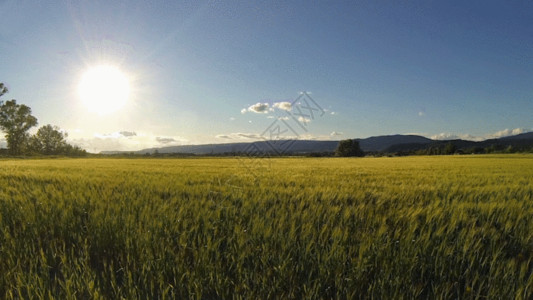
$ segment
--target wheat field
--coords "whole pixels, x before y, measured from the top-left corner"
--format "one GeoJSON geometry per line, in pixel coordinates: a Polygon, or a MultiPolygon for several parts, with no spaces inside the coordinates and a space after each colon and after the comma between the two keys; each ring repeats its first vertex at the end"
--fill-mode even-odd
{"type": "Polygon", "coordinates": [[[331,299],[374,298],[379,299],[420,298],[467,299],[504,298],[527,299],[533,297],[533,155],[511,155],[357,158],[277,158],[273,159],[241,158],[122,159],[118,158],[0,160],[0,297],[33,299],[269,299],[331,299]]]}

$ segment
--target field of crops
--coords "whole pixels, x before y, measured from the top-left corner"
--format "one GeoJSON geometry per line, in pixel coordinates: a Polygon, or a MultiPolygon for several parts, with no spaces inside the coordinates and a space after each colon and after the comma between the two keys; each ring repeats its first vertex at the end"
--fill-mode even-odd
{"type": "Polygon", "coordinates": [[[476,156],[403,157],[397,158],[280,158],[276,159],[222,158],[175,159],[76,159],[0,160],[0,298],[105,298],[179,299],[358,298],[386,299],[439,297],[446,298],[510,298],[525,299],[533,297],[533,155],[476,156]]]}

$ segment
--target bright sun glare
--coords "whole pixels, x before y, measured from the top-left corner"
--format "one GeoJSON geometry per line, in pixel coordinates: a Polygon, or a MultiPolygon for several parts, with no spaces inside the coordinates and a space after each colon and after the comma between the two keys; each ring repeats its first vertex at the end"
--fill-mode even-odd
{"type": "Polygon", "coordinates": [[[78,89],[79,95],[82,101],[89,110],[101,114],[108,114],[116,111],[122,108],[128,100],[130,89],[128,79],[118,68],[108,65],[100,65],[89,69],[84,73],[79,84],[78,89]]]}

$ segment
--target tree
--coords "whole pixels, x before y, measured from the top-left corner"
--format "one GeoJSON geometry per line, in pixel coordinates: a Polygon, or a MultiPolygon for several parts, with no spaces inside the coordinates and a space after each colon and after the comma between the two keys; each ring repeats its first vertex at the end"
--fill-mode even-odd
{"type": "Polygon", "coordinates": [[[6,93],[8,92],[8,90],[3,83],[0,83],[0,97],[6,93]]]}
{"type": "Polygon", "coordinates": [[[456,152],[457,148],[453,142],[450,142],[446,144],[444,151],[445,154],[448,155],[454,154],[456,152]]]}
{"type": "Polygon", "coordinates": [[[65,132],[62,132],[59,127],[48,124],[39,128],[36,134],[30,137],[28,145],[30,151],[37,154],[48,155],[56,155],[79,156],[86,156],[87,152],[78,146],[74,146],[67,143],[66,138],[69,135],[65,132]]]}
{"type": "Polygon", "coordinates": [[[86,156],[87,154],[86,150],[83,149],[78,146],[74,146],[69,144],[66,144],[61,154],[69,156],[86,156]]]}
{"type": "Polygon", "coordinates": [[[60,154],[64,153],[66,149],[67,143],[65,139],[68,135],[60,131],[59,127],[48,124],[39,128],[36,134],[31,137],[29,143],[29,148],[33,151],[41,154],[48,155],[60,154]]]}
{"type": "MultiPolygon", "coordinates": [[[[22,153],[29,137],[27,131],[38,123],[36,118],[31,115],[31,108],[25,105],[16,103],[16,100],[9,100],[4,103],[0,100],[0,129],[6,133],[6,138],[10,154],[14,155],[18,155],[22,153]]],[[[2,84],[1,90],[5,93],[6,89],[2,84]]]]}
{"type": "Polygon", "coordinates": [[[341,140],[338,145],[336,151],[335,149],[335,154],[336,156],[347,157],[353,157],[355,156],[360,157],[364,156],[364,153],[360,148],[358,140],[350,139],[348,140],[341,140]]]}

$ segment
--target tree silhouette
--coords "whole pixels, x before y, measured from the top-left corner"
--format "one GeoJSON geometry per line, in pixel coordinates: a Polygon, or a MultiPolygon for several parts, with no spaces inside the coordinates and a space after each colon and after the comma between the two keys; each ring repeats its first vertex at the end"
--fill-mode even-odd
{"type": "Polygon", "coordinates": [[[358,140],[350,139],[348,140],[341,140],[338,145],[335,151],[335,155],[337,156],[346,157],[360,157],[364,156],[364,153],[360,148],[358,140]]]}
{"type": "Polygon", "coordinates": [[[38,123],[36,118],[31,115],[31,108],[25,105],[16,103],[16,100],[9,100],[4,103],[0,100],[0,127],[6,134],[5,136],[7,141],[9,152],[13,155],[18,155],[22,153],[25,145],[29,137],[27,131],[38,123]]]}
{"type": "Polygon", "coordinates": [[[3,83],[0,83],[0,97],[8,92],[8,90],[3,83]]]}
{"type": "Polygon", "coordinates": [[[42,126],[37,132],[37,133],[30,138],[29,145],[31,151],[46,155],[50,155],[59,154],[63,153],[66,149],[67,143],[65,139],[68,135],[65,133],[61,132],[59,127],[48,124],[49,125],[42,126]]]}

